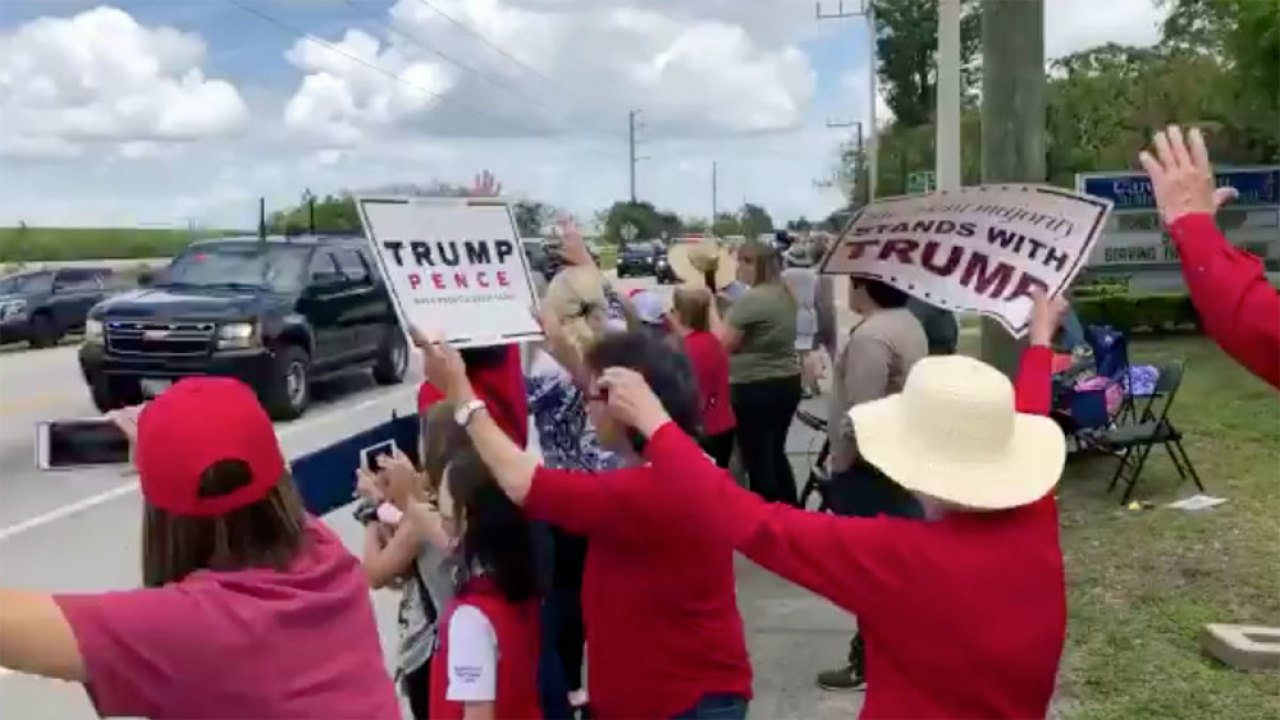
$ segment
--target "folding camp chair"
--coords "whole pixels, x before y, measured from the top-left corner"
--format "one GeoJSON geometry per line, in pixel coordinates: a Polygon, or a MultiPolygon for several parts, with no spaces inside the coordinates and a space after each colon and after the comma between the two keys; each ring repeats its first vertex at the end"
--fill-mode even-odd
{"type": "Polygon", "coordinates": [[[1115,420],[1133,419],[1135,409],[1129,383],[1130,363],[1128,349],[1128,338],[1123,332],[1106,325],[1090,325],[1085,328],[1085,339],[1093,353],[1096,375],[1119,384],[1124,391],[1123,401],[1115,420]]]}
{"type": "Polygon", "coordinates": [[[1134,420],[1106,432],[1099,438],[1099,444],[1107,449],[1124,453],[1108,488],[1109,493],[1123,480],[1125,488],[1121,501],[1122,506],[1128,504],[1150,453],[1156,445],[1163,445],[1183,481],[1190,477],[1202,493],[1205,488],[1182,443],[1183,435],[1168,416],[1184,375],[1184,364],[1180,360],[1159,365],[1159,375],[1154,393],[1147,397],[1143,409],[1135,414],[1134,420]]]}
{"type": "Polygon", "coordinates": [[[827,421],[803,409],[797,409],[796,419],[809,428],[822,434],[822,444],[814,462],[811,466],[806,482],[800,494],[799,501],[800,508],[806,507],[808,499],[816,493],[819,500],[818,511],[825,512],[829,510],[826,490],[829,477],[826,466],[830,450],[829,441],[827,434],[827,421]]]}

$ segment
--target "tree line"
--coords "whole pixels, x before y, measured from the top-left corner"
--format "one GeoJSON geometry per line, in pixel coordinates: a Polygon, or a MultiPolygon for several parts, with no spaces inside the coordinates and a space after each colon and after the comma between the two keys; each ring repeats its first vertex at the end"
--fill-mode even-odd
{"type": "MultiPolygon", "coordinates": [[[[1047,182],[1072,188],[1077,172],[1138,169],[1136,158],[1155,130],[1170,123],[1195,124],[1205,129],[1214,161],[1224,164],[1268,164],[1280,160],[1280,3],[1275,0],[1152,0],[1166,15],[1157,44],[1148,48],[1109,43],[1051,60],[1047,68],[1047,182]]],[[[894,120],[881,131],[876,193],[885,196],[909,193],[910,174],[935,168],[935,127],[937,64],[937,0],[878,0],[877,75],[894,120]]],[[[964,0],[962,7],[962,179],[965,184],[980,184],[981,112],[981,0],[964,0]]],[[[865,150],[852,141],[841,148],[832,175],[854,208],[866,200],[865,150]]]]}

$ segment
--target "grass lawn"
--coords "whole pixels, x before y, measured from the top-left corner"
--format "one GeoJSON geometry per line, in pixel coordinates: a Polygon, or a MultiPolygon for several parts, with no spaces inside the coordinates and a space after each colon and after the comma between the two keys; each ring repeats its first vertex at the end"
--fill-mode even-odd
{"type": "Polygon", "coordinates": [[[84,228],[9,227],[0,229],[0,262],[77,260],[84,259],[119,259],[172,256],[195,239],[225,235],[220,231],[188,231],[184,229],[84,228]]]}
{"type": "Polygon", "coordinates": [[[1060,507],[1069,604],[1068,638],[1059,691],[1061,715],[1070,719],[1257,720],[1280,718],[1280,673],[1246,674],[1226,667],[1201,654],[1198,641],[1203,625],[1212,622],[1280,625],[1280,394],[1238,367],[1209,341],[1202,338],[1172,337],[1135,341],[1131,349],[1133,363],[1184,358],[1188,371],[1170,416],[1187,437],[1184,443],[1210,494],[1229,501],[1211,510],[1190,513],[1161,506],[1196,492],[1190,483],[1183,485],[1163,448],[1152,451],[1134,498],[1151,502],[1155,508],[1133,511],[1119,508],[1119,492],[1105,492],[1117,459],[1096,456],[1070,464],[1060,489],[1060,507]]]}

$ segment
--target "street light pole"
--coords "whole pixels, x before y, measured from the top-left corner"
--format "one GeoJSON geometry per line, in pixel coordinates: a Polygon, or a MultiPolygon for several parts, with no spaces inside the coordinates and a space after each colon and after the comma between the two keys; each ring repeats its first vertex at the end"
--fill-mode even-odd
{"type": "Polygon", "coordinates": [[[936,96],[936,188],[942,191],[957,191],[962,186],[961,157],[961,37],[960,9],[961,0],[938,0],[938,54],[936,96]]]}
{"type": "Polygon", "coordinates": [[[876,46],[878,35],[875,13],[874,0],[862,0],[861,10],[855,11],[845,11],[843,0],[839,0],[836,11],[832,13],[824,13],[820,0],[816,5],[815,14],[817,20],[826,20],[859,17],[865,18],[868,30],[867,51],[867,61],[869,77],[868,108],[869,125],[867,129],[868,179],[868,201],[875,199],[878,179],[878,143],[877,106],[878,94],[877,53],[876,46]]]}

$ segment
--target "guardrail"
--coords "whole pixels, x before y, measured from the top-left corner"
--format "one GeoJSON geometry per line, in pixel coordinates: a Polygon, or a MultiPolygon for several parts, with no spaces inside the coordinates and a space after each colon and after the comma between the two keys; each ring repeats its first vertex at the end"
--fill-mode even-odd
{"type": "Polygon", "coordinates": [[[69,261],[28,261],[22,262],[0,263],[0,275],[21,270],[44,270],[68,268],[105,267],[115,270],[122,270],[145,266],[152,268],[158,268],[167,265],[172,257],[157,257],[151,258],[79,260],[69,261]]]}

